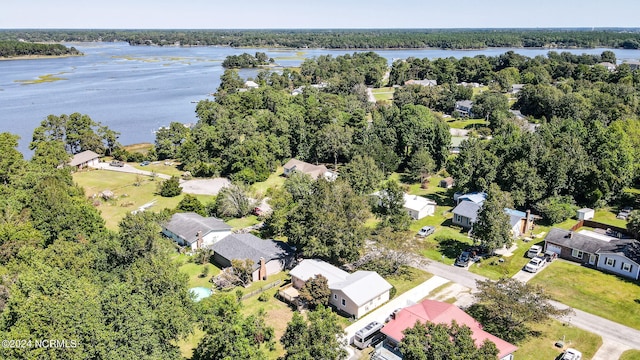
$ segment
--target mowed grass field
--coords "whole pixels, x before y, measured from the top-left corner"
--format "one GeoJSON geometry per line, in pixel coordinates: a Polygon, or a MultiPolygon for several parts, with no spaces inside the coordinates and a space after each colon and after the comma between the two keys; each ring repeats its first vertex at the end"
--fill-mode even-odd
{"type": "MultiPolygon", "coordinates": [[[[155,201],[154,205],[147,211],[158,211],[165,208],[175,208],[185,194],[169,198],[162,197],[156,193],[157,187],[162,179],[133,174],[102,170],[90,170],[74,173],[73,178],[75,182],[84,189],[87,197],[96,196],[95,202],[109,229],[117,229],[118,224],[125,215],[145,204],[155,201]],[[99,194],[107,189],[114,193],[114,198],[107,201],[100,198],[99,194]]],[[[204,204],[213,200],[214,196],[200,195],[195,196],[204,204]]]]}
{"type": "Polygon", "coordinates": [[[553,320],[548,323],[535,325],[534,330],[538,332],[538,336],[533,336],[529,338],[524,342],[520,344],[516,344],[519,348],[514,354],[515,358],[521,360],[555,359],[564,350],[553,346],[559,340],[564,340],[565,348],[570,347],[579,349],[583,355],[582,359],[586,360],[591,359],[597,350],[602,344],[602,340],[600,336],[575,327],[556,320],[553,320]]]}
{"type": "Polygon", "coordinates": [[[635,329],[640,329],[640,282],[627,280],[617,276],[601,272],[597,270],[584,267],[577,264],[561,260],[556,260],[532,279],[530,283],[542,286],[553,299],[575,308],[613,321],[635,329]]]}

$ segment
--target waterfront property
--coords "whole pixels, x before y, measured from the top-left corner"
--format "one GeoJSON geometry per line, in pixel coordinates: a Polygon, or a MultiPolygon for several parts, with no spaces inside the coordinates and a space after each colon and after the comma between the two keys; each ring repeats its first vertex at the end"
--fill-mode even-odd
{"type": "Polygon", "coordinates": [[[90,150],[87,150],[80,153],[75,154],[68,164],[69,166],[74,167],[78,169],[81,169],[85,167],[93,165],[97,165],[99,162],[100,155],[90,150]]]}

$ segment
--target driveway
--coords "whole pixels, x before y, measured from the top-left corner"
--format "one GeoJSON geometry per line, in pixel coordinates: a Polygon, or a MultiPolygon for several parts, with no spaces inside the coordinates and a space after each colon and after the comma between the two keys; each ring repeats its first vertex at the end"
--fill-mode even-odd
{"type": "Polygon", "coordinates": [[[415,304],[430,294],[435,289],[449,282],[448,280],[438,276],[434,276],[421,284],[396,297],[380,307],[352,324],[345,329],[346,334],[345,338],[350,345],[351,341],[356,332],[374,320],[384,324],[386,319],[395,309],[406,307],[415,304]]]}
{"type": "MultiPolygon", "coordinates": [[[[121,167],[114,166],[110,166],[109,163],[101,162],[95,165],[90,165],[90,167],[98,169],[112,171],[129,173],[142,175],[147,176],[154,176],[154,173],[150,171],[146,171],[135,168],[127,164],[121,167]]],[[[171,176],[164,174],[159,173],[155,173],[155,177],[156,176],[163,179],[170,179],[171,176]]]]}
{"type": "Polygon", "coordinates": [[[222,188],[231,185],[230,181],[226,178],[214,178],[210,179],[198,179],[182,181],[180,185],[185,193],[193,194],[206,195],[217,195],[222,188]]]}

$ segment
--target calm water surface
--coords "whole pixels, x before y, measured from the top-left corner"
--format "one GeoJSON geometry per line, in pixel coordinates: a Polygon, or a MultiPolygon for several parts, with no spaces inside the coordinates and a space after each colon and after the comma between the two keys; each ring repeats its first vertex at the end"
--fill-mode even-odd
{"type": "MultiPolygon", "coordinates": [[[[0,61],[0,132],[7,131],[21,136],[19,149],[29,157],[28,143],[31,139],[33,129],[49,114],[61,115],[78,112],[89,115],[93,120],[100,122],[121,133],[120,142],[126,144],[154,141],[154,130],[173,121],[188,123],[197,121],[195,114],[196,101],[213,98],[209,95],[218,87],[223,69],[220,64],[226,56],[263,51],[275,59],[277,64],[284,66],[298,66],[304,58],[328,54],[336,56],[354,52],[350,50],[335,50],[313,49],[304,51],[267,49],[236,49],[225,47],[197,47],[191,48],[130,46],[126,43],[78,43],[65,45],[74,46],[86,56],[55,59],[47,59],[0,61]],[[37,82],[40,77],[52,76],[61,80],[49,82],[37,82]]],[[[548,54],[548,49],[510,49],[501,48],[477,50],[382,50],[376,52],[389,60],[411,57],[426,58],[474,56],[480,54],[496,56],[510,50],[531,57],[548,54]]],[[[640,59],[640,50],[623,50],[613,49],[619,61],[625,59],[640,59]]],[[[569,51],[573,53],[599,54],[606,49],[573,49],[557,51],[569,51]]],[[[241,71],[241,77],[254,76],[257,71],[241,71]]]]}

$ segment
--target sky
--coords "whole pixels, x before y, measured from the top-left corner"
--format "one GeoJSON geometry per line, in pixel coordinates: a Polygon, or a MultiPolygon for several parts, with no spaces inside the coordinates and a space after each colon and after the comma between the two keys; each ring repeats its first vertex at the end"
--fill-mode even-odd
{"type": "Polygon", "coordinates": [[[24,28],[103,29],[221,29],[316,28],[524,28],[573,27],[640,27],[640,0],[417,0],[259,0],[21,0],[0,0],[0,29],[24,28]]]}

